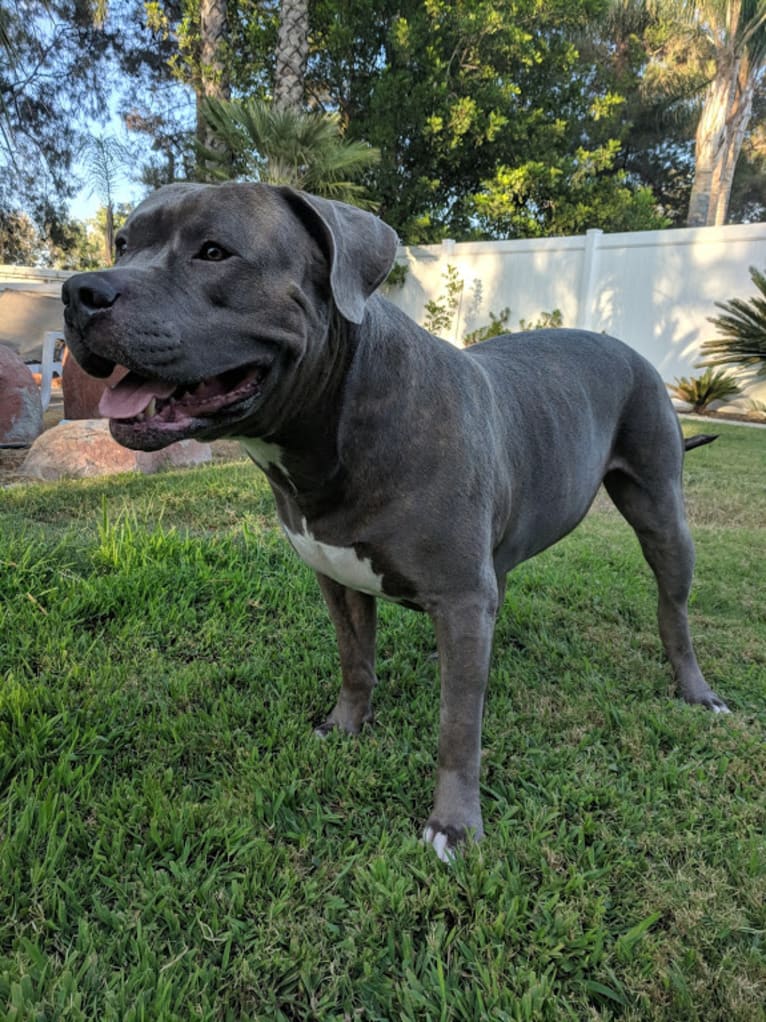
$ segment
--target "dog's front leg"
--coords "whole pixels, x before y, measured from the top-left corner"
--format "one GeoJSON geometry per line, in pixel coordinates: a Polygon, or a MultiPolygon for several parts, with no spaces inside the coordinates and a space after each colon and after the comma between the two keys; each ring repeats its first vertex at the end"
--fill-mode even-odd
{"type": "Polygon", "coordinates": [[[323,737],[336,727],[354,735],[360,731],[363,724],[373,720],[372,692],[376,683],[375,666],[376,604],[375,597],[348,588],[317,572],[317,577],[335,629],[341,664],[342,683],[336,704],[326,721],[316,731],[323,737]]]}
{"type": "Polygon", "coordinates": [[[447,862],[453,857],[455,847],[469,836],[478,839],[483,833],[479,788],[481,753],[481,729],[485,691],[488,677],[498,595],[496,590],[483,597],[443,605],[432,615],[436,631],[441,678],[440,721],[437,779],[434,808],[425,829],[424,839],[433,846],[439,858],[447,862]]]}

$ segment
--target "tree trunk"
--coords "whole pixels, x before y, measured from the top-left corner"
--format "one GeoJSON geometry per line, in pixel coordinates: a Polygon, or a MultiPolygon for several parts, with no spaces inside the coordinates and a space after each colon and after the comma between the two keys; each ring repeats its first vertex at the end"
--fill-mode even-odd
{"type": "Polygon", "coordinates": [[[752,67],[746,53],[728,52],[719,61],[716,74],[706,91],[696,134],[694,179],[690,198],[687,226],[719,225],[726,222],[734,172],[751,116],[755,81],[752,67]]]}
{"type": "Polygon", "coordinates": [[[202,112],[202,104],[205,98],[210,97],[221,100],[229,99],[231,94],[230,78],[227,70],[225,48],[228,36],[228,0],[200,0],[200,76],[196,92],[197,110],[197,124],[196,129],[197,139],[200,144],[212,149],[215,144],[213,136],[209,130],[202,112]]]}
{"type": "Polygon", "coordinates": [[[308,32],[309,28],[307,0],[282,0],[280,7],[280,21],[276,54],[274,100],[275,106],[284,109],[292,109],[300,111],[303,107],[305,70],[308,53],[308,32]]]}
{"type": "Polygon", "coordinates": [[[105,265],[112,266],[114,259],[114,238],[115,234],[114,225],[114,213],[111,198],[109,198],[105,207],[105,230],[104,234],[105,254],[105,265]]]}

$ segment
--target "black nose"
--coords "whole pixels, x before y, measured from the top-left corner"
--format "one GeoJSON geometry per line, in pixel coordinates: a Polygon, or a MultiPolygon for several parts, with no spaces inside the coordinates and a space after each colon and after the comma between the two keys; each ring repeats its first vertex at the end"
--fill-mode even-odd
{"type": "Polygon", "coordinates": [[[119,290],[109,278],[108,272],[78,274],[68,279],[62,287],[62,300],[66,308],[65,318],[68,323],[82,328],[93,315],[104,312],[113,306],[120,294],[119,290]]]}

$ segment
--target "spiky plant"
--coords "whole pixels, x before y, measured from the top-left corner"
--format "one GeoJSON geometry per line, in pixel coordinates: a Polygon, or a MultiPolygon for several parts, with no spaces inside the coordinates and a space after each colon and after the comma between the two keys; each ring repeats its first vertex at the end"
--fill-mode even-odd
{"type": "Polygon", "coordinates": [[[699,413],[704,412],[712,402],[722,401],[740,394],[740,389],[737,379],[731,374],[722,369],[715,369],[711,367],[699,376],[688,378],[684,377],[676,378],[673,384],[668,386],[672,394],[679,399],[692,405],[692,411],[699,413]]]}
{"type": "Polygon", "coordinates": [[[237,178],[292,186],[318,195],[351,203],[364,208],[372,208],[374,204],[358,180],[362,173],[380,159],[379,151],[363,142],[349,141],[344,138],[339,116],[335,114],[302,111],[276,106],[261,100],[223,101],[209,99],[204,102],[204,115],[212,132],[222,144],[222,150],[203,150],[204,159],[214,166],[216,176],[222,179],[237,178]]]}
{"type": "Polygon", "coordinates": [[[702,351],[706,356],[700,366],[738,365],[754,369],[757,376],[766,378],[766,276],[751,265],[749,269],[751,278],[759,294],[749,299],[733,299],[724,303],[716,303],[717,307],[723,310],[725,314],[709,318],[722,336],[702,344],[702,351]]]}

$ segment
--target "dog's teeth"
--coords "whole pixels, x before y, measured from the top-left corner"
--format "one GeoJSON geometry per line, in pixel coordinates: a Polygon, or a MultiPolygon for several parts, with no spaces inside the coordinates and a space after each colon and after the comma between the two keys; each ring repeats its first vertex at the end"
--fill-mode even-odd
{"type": "Polygon", "coordinates": [[[144,411],[144,418],[148,418],[153,417],[156,413],[156,399],[152,398],[144,411]]]}

